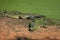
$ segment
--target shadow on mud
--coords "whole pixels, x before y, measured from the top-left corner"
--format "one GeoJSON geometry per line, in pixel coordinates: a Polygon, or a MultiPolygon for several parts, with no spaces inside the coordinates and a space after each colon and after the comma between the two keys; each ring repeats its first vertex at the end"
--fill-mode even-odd
{"type": "Polygon", "coordinates": [[[16,40],[59,40],[55,38],[46,37],[42,39],[32,39],[24,37],[16,37],[16,40]]]}

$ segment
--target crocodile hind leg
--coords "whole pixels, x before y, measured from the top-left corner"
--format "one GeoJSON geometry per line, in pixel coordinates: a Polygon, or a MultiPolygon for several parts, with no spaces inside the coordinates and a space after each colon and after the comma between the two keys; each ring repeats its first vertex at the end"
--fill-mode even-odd
{"type": "Polygon", "coordinates": [[[29,23],[29,31],[33,31],[34,25],[34,23],[29,23]]]}
{"type": "Polygon", "coordinates": [[[48,28],[46,26],[46,22],[47,22],[46,18],[42,18],[44,23],[43,24],[43,28],[48,28]]]}
{"type": "Polygon", "coordinates": [[[30,23],[29,24],[29,31],[33,31],[38,29],[39,24],[39,20],[37,19],[38,20],[34,20],[30,23]]]}

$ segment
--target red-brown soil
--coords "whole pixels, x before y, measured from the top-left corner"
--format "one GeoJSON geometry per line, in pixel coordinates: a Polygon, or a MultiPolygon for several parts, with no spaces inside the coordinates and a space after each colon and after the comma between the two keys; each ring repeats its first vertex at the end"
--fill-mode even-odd
{"type": "Polygon", "coordinates": [[[30,40],[60,40],[60,26],[48,25],[47,28],[42,28],[42,27],[37,30],[36,30],[32,32],[28,31],[29,30],[28,27],[28,23],[32,21],[31,20],[21,19],[15,19],[3,17],[3,18],[0,19],[0,40],[17,40],[17,37],[22,38],[20,39],[25,40],[23,39],[24,37],[29,39],[30,40]]]}

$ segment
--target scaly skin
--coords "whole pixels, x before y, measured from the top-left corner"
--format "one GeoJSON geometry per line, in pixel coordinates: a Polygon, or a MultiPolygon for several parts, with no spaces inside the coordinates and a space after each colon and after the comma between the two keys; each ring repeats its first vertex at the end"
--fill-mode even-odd
{"type": "MultiPolygon", "coordinates": [[[[32,31],[37,29],[40,23],[40,21],[42,18],[44,23],[43,24],[45,27],[45,23],[46,19],[45,21],[46,17],[43,15],[33,15],[27,14],[15,13],[16,12],[12,13],[9,13],[5,11],[4,13],[3,11],[3,16],[10,17],[11,18],[15,18],[19,19],[19,17],[23,18],[24,19],[28,19],[26,18],[30,17],[28,18],[33,20],[31,24],[32,25],[28,27],[32,30],[32,31]]],[[[29,25],[30,25],[30,24],[29,23],[29,25]]]]}

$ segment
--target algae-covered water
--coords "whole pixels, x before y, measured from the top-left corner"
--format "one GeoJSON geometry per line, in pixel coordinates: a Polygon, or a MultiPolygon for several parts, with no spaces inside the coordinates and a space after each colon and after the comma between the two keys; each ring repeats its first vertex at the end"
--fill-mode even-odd
{"type": "Polygon", "coordinates": [[[49,18],[60,19],[60,0],[0,0],[0,10],[15,10],[26,13],[33,13],[38,14],[42,14],[48,17],[49,18]]]}

